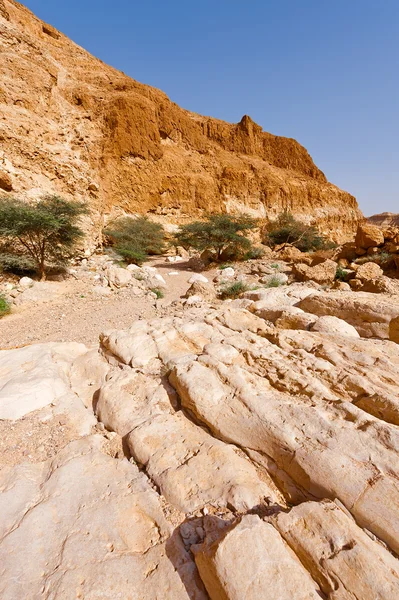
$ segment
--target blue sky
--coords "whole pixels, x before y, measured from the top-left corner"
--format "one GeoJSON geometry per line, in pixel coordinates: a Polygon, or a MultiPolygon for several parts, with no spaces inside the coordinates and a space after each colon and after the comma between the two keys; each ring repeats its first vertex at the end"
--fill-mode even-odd
{"type": "Polygon", "coordinates": [[[69,0],[65,2],[50,0],[27,0],[23,3],[44,20],[52,24],[96,56],[140,81],[162,89],[174,101],[184,108],[232,122],[238,121],[247,113],[266,130],[276,134],[295,138],[305,146],[329,180],[355,195],[365,215],[386,211],[399,212],[399,0],[203,0],[196,2],[185,0],[69,0]]]}

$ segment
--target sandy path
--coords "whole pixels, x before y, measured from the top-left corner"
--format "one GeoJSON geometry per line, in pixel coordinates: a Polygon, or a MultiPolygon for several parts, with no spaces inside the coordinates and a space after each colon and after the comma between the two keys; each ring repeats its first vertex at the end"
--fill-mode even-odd
{"type": "MultiPolygon", "coordinates": [[[[166,306],[184,295],[190,285],[187,280],[194,274],[187,267],[187,263],[169,263],[158,257],[145,264],[156,267],[167,283],[167,289],[163,299],[154,304],[146,298],[137,297],[127,288],[114,293],[109,297],[96,296],[91,292],[92,286],[85,282],[72,279],[62,283],[52,283],[56,290],[63,292],[60,296],[50,301],[25,305],[12,314],[0,320],[0,349],[8,349],[35,343],[54,341],[76,341],[91,345],[96,344],[100,333],[107,329],[125,329],[139,318],[155,318],[159,306],[166,306]],[[179,275],[168,275],[174,272],[179,275]]],[[[211,281],[215,272],[211,271],[204,274],[211,281]]]]}

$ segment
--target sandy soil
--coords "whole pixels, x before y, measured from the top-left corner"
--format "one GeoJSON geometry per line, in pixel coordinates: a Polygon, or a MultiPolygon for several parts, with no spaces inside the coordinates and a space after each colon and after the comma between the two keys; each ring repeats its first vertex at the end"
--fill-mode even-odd
{"type": "MultiPolygon", "coordinates": [[[[188,279],[194,274],[187,266],[187,262],[177,263],[169,263],[158,257],[145,264],[156,267],[167,283],[167,289],[163,299],[153,302],[145,298],[135,296],[130,288],[115,291],[108,297],[98,296],[92,293],[93,286],[83,281],[71,279],[61,283],[51,282],[54,293],[50,293],[48,301],[27,304],[16,309],[9,315],[0,320],[0,349],[8,349],[36,343],[51,341],[76,341],[91,345],[96,344],[100,333],[107,329],[123,329],[128,327],[139,318],[154,318],[160,308],[164,309],[167,305],[183,296],[190,286],[188,279]]],[[[211,281],[217,271],[210,271],[204,274],[211,281]]]]}

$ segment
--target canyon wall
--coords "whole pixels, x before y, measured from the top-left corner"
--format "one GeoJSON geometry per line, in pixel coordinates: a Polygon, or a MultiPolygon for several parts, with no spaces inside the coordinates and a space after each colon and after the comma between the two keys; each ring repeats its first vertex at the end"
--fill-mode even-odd
{"type": "Polygon", "coordinates": [[[317,223],[321,230],[340,241],[351,236],[361,215],[354,197],[331,184],[316,166],[307,151],[295,140],[266,133],[246,115],[236,125],[189,112],[176,105],[161,91],[137,82],[92,56],[61,33],[41,21],[22,5],[11,0],[0,0],[0,192],[33,199],[48,192],[90,201],[94,223],[99,224],[118,211],[148,213],[167,222],[180,222],[210,211],[245,211],[258,216],[273,218],[283,209],[289,209],[300,218],[317,223]]]}
{"type": "Polygon", "coordinates": [[[373,224],[383,227],[399,227],[399,214],[389,212],[385,212],[368,217],[368,221],[373,224]]]}

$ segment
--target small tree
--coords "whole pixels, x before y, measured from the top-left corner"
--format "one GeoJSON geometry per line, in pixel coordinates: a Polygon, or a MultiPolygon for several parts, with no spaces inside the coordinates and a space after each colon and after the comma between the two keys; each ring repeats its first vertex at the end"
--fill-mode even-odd
{"type": "Polygon", "coordinates": [[[323,249],[328,247],[328,241],[318,231],[314,226],[307,225],[298,220],[288,211],[283,211],[276,220],[270,223],[267,228],[266,234],[264,239],[264,243],[273,246],[284,244],[292,245],[300,250],[305,252],[311,250],[323,249]]]}
{"type": "Polygon", "coordinates": [[[257,228],[258,224],[256,220],[246,215],[235,216],[227,214],[217,214],[208,216],[206,220],[202,221],[196,221],[189,224],[180,226],[179,230],[175,235],[175,243],[187,249],[192,248],[201,252],[208,249],[215,252],[219,261],[223,252],[229,251],[232,257],[248,252],[252,246],[250,240],[246,237],[246,233],[257,228]]]}
{"type": "Polygon", "coordinates": [[[34,204],[29,204],[14,198],[6,198],[0,199],[0,240],[3,246],[7,248],[8,257],[11,253],[16,257],[30,257],[39,274],[42,281],[46,278],[46,263],[64,264],[71,256],[73,249],[77,241],[85,234],[76,224],[80,216],[88,212],[84,204],[65,200],[57,196],[47,196],[34,204]]]}
{"type": "Polygon", "coordinates": [[[152,255],[161,254],[164,250],[165,236],[165,232],[162,225],[154,222],[143,216],[136,219],[129,217],[124,217],[118,220],[104,232],[111,240],[116,251],[129,262],[139,265],[145,261],[148,255],[152,255]]]}

